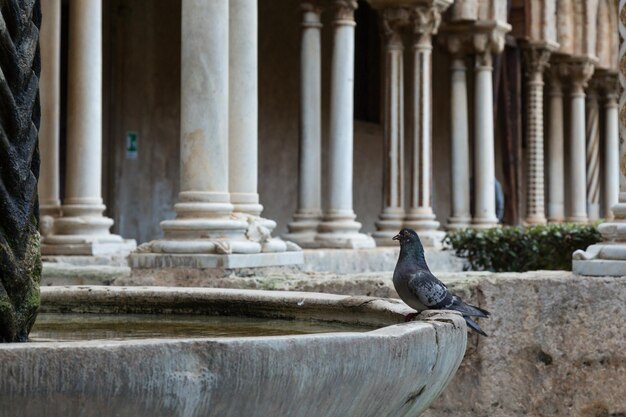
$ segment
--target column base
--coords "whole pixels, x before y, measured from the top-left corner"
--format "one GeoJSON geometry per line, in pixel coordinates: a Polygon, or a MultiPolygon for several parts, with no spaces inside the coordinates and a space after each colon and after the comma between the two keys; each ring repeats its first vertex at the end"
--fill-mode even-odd
{"type": "Polygon", "coordinates": [[[372,248],[376,246],[374,239],[370,236],[359,232],[361,228],[361,223],[354,221],[357,216],[353,213],[331,212],[325,216],[324,221],[319,224],[318,231],[314,241],[322,248],[346,248],[351,249],[368,248],[372,248]]]}
{"type": "Polygon", "coordinates": [[[472,228],[477,229],[487,229],[491,228],[500,227],[500,223],[499,225],[498,220],[495,216],[491,218],[485,218],[477,217],[473,218],[472,223],[472,228]]]}
{"type": "Polygon", "coordinates": [[[573,261],[572,264],[574,273],[579,275],[600,276],[626,276],[626,242],[604,242],[602,243],[589,246],[585,251],[579,250],[575,252],[572,257],[573,261]]]}
{"type": "Polygon", "coordinates": [[[471,216],[462,216],[454,217],[454,216],[449,218],[445,228],[450,231],[457,231],[472,227],[471,226],[471,216]]]}
{"type": "Polygon", "coordinates": [[[249,254],[294,251],[300,250],[300,246],[271,237],[271,230],[277,225],[274,221],[240,213],[235,213],[229,218],[202,219],[198,218],[184,218],[160,222],[165,234],[164,239],[158,240],[143,244],[136,250],[141,253],[188,254],[249,254]]]}
{"type": "Polygon", "coordinates": [[[129,239],[122,239],[119,235],[111,235],[105,236],[65,235],[51,235],[44,238],[41,248],[41,252],[43,256],[71,256],[75,255],[84,256],[126,256],[136,249],[136,244],[135,240],[129,239]]]}
{"type": "Polygon", "coordinates": [[[530,226],[537,225],[543,225],[547,223],[547,219],[543,216],[536,215],[534,216],[530,216],[525,218],[524,221],[525,224],[530,226]]]}
{"type": "Polygon", "coordinates": [[[399,246],[399,242],[392,239],[392,238],[399,233],[403,226],[403,222],[405,213],[403,209],[399,208],[387,207],[383,211],[379,216],[380,220],[375,223],[377,230],[372,234],[377,246],[399,246]]]}
{"type": "Polygon", "coordinates": [[[317,234],[317,229],[322,219],[321,210],[314,210],[310,211],[298,210],[293,216],[293,221],[288,224],[288,228],[289,232],[282,237],[285,239],[293,242],[304,248],[317,248],[319,243],[315,242],[315,237],[317,234]]]}
{"type": "Polygon", "coordinates": [[[230,201],[233,206],[233,211],[236,213],[240,213],[247,214],[259,217],[263,210],[263,206],[259,202],[259,197],[257,193],[230,193],[230,201]]]}
{"type": "Polygon", "coordinates": [[[62,212],[62,206],[59,204],[40,204],[39,209],[40,215],[41,217],[46,216],[50,216],[56,218],[56,217],[60,217],[62,212]]]}
{"type": "Polygon", "coordinates": [[[70,203],[62,206],[63,217],[53,219],[53,232],[43,238],[41,251],[43,255],[74,255],[97,256],[101,255],[112,256],[125,256],[136,248],[136,242],[132,240],[126,240],[118,235],[110,234],[110,229],[114,223],[112,219],[102,216],[105,206],[100,204],[101,200],[96,198],[91,199],[87,198],[83,199],[67,199],[70,203]]]}
{"type": "Polygon", "coordinates": [[[419,207],[410,209],[404,219],[404,227],[408,227],[413,229],[418,232],[423,231],[436,230],[440,227],[440,223],[436,219],[431,207],[419,207]]]}
{"type": "Polygon", "coordinates": [[[566,221],[570,223],[574,223],[585,224],[589,223],[589,220],[587,216],[569,216],[571,217],[567,217],[566,221]]]}
{"type": "Polygon", "coordinates": [[[444,231],[432,230],[427,230],[425,231],[417,231],[418,235],[422,244],[425,248],[440,249],[443,247],[443,240],[446,234],[444,231]]]}
{"type": "Polygon", "coordinates": [[[565,222],[565,218],[563,217],[557,217],[553,218],[548,218],[548,223],[553,224],[560,224],[565,222]]]}
{"type": "Polygon", "coordinates": [[[600,208],[599,204],[595,203],[593,204],[588,204],[587,206],[588,220],[592,222],[600,219],[600,208]]]}
{"type": "Polygon", "coordinates": [[[51,236],[54,232],[54,219],[61,217],[62,209],[60,204],[41,204],[39,208],[40,215],[39,228],[40,233],[42,237],[51,236]]]}
{"type": "Polygon", "coordinates": [[[565,221],[564,208],[564,204],[559,204],[553,203],[548,205],[548,223],[562,223],[565,221]]]}

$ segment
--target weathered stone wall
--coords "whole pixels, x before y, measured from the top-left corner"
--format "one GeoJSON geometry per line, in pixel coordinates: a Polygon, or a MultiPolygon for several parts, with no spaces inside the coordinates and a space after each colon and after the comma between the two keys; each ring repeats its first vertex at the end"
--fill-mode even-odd
{"type": "Polygon", "coordinates": [[[626,278],[595,278],[574,276],[570,273],[540,271],[521,274],[483,274],[477,277],[464,278],[457,274],[445,280],[452,289],[468,300],[478,303],[492,312],[492,319],[480,322],[490,338],[471,336],[465,358],[457,374],[444,393],[423,416],[428,417],[482,417],[563,416],[602,417],[626,415],[626,332],[623,318],[626,314],[626,278]]]}

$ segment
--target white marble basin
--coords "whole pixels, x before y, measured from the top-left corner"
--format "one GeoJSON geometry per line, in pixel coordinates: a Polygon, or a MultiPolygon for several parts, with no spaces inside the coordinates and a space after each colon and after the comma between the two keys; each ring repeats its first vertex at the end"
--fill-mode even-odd
{"type": "Polygon", "coordinates": [[[79,416],[90,417],[121,416],[242,417],[248,416],[271,417],[329,416],[346,417],[417,416],[441,393],[456,371],[464,355],[466,344],[466,326],[461,316],[451,312],[423,312],[415,322],[403,323],[405,315],[412,311],[404,305],[390,300],[308,293],[188,288],[140,287],[42,287],[42,309],[47,312],[93,314],[161,314],[165,317],[180,314],[226,315],[291,320],[337,321],[354,327],[354,331],[300,335],[237,337],[189,337],[59,342],[38,342],[0,345],[0,416],[79,416]]]}

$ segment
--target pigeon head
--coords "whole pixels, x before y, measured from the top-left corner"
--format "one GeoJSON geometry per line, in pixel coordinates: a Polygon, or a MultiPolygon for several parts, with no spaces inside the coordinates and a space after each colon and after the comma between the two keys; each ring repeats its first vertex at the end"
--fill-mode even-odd
{"type": "Polygon", "coordinates": [[[425,258],[424,249],[417,233],[413,230],[409,228],[403,228],[397,235],[392,238],[394,240],[398,240],[400,244],[400,260],[404,260],[412,262],[416,262],[419,267],[428,270],[425,258]]]}
{"type": "Polygon", "coordinates": [[[407,228],[403,228],[397,235],[392,238],[394,240],[398,240],[401,246],[410,246],[415,248],[419,248],[419,250],[423,250],[421,242],[417,233],[413,229],[407,228]]]}

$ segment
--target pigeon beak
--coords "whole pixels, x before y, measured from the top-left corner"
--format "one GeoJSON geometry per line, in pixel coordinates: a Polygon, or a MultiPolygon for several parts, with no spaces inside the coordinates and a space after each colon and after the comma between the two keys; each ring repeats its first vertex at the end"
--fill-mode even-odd
{"type": "Polygon", "coordinates": [[[393,240],[399,240],[397,241],[401,240],[402,236],[399,234],[395,235],[392,239],[393,240]]]}

